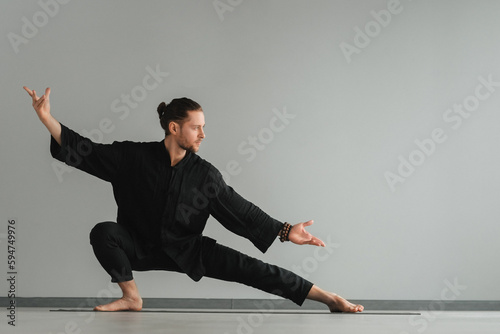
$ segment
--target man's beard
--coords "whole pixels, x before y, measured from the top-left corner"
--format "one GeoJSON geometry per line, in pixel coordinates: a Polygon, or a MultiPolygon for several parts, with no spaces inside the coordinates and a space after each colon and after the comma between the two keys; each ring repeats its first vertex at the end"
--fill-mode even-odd
{"type": "Polygon", "coordinates": [[[197,148],[193,145],[188,145],[187,141],[183,138],[181,138],[180,142],[178,142],[179,147],[180,147],[185,150],[191,153],[195,153],[197,152],[197,148]]]}
{"type": "Polygon", "coordinates": [[[196,153],[197,151],[197,149],[193,146],[195,145],[188,146],[183,144],[179,144],[179,148],[180,147],[188,152],[192,153],[196,153]]]}

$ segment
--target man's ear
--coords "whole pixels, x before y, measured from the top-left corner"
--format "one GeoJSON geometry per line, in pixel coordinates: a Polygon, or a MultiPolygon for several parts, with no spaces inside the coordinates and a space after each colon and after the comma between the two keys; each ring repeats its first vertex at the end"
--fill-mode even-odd
{"type": "Polygon", "coordinates": [[[175,122],[171,121],[169,124],[169,132],[172,134],[176,134],[179,129],[179,124],[178,124],[175,122]]]}

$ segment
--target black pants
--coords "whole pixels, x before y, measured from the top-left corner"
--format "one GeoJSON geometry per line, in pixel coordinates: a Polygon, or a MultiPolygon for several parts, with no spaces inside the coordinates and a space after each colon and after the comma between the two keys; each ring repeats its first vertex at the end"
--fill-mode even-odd
{"type": "MultiPolygon", "coordinates": [[[[297,304],[302,305],[313,284],[292,272],[274,265],[268,264],[222,245],[215,243],[203,248],[203,263],[206,269],[205,276],[222,280],[241,283],[291,300],[297,304]]],[[[160,249],[154,249],[144,258],[138,258],[136,254],[136,245],[132,237],[126,228],[114,222],[104,222],[96,225],[89,234],[95,255],[102,266],[111,277],[112,282],[121,282],[133,280],[132,271],[165,270],[170,271],[183,272],[181,268],[167,255],[160,249]]]]}

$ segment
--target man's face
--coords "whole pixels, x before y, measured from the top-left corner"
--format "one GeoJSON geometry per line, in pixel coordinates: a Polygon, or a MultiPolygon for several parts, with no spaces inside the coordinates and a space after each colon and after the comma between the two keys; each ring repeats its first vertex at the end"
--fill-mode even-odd
{"type": "Polygon", "coordinates": [[[201,109],[194,111],[188,111],[188,118],[183,124],[180,129],[179,136],[177,142],[181,148],[194,153],[198,152],[201,142],[205,138],[205,134],[203,130],[205,123],[204,114],[201,109]]]}

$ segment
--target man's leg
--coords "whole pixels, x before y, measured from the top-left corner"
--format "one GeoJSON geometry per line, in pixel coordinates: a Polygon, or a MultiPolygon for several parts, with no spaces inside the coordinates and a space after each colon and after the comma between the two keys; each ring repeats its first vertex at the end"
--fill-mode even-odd
{"type": "Polygon", "coordinates": [[[95,254],[99,262],[112,278],[112,282],[118,283],[123,293],[122,298],[105,305],[99,305],[93,309],[97,311],[118,311],[125,310],[138,311],[142,309],[142,300],[132,275],[132,266],[130,260],[136,257],[134,243],[132,238],[126,229],[117,223],[109,222],[104,222],[96,225],[92,230],[90,234],[90,239],[95,254]]]}
{"type": "Polygon", "coordinates": [[[206,271],[205,276],[222,280],[235,282],[244,284],[291,300],[298,305],[302,305],[313,284],[310,282],[298,276],[292,272],[274,265],[268,264],[235,250],[217,243],[208,252],[204,251],[203,260],[206,271]]]}
{"type": "Polygon", "coordinates": [[[268,264],[220,244],[215,244],[211,250],[205,250],[203,258],[206,270],[205,276],[218,279],[240,283],[286,298],[301,306],[305,299],[309,299],[321,302],[328,306],[331,312],[359,312],[363,310],[363,306],[350,303],[343,298],[333,293],[325,291],[314,285],[310,282],[292,272],[274,265],[268,264]]]}

